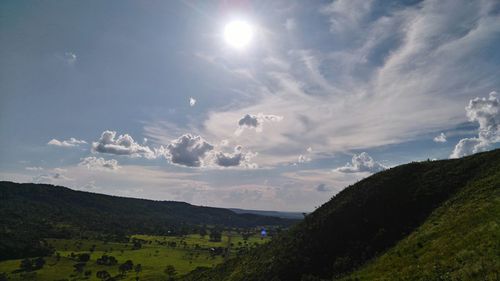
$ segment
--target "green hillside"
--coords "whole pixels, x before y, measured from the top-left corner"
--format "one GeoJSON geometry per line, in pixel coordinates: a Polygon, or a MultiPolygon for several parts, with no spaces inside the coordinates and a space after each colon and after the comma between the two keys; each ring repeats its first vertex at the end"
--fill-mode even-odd
{"type": "Polygon", "coordinates": [[[471,182],[465,188],[435,211],[424,224],[390,250],[361,269],[345,278],[344,281],[351,280],[500,280],[500,166],[496,166],[496,170],[491,170],[481,179],[471,182]]]}
{"type": "Polygon", "coordinates": [[[119,242],[128,240],[127,236],[134,234],[165,235],[176,235],[192,233],[197,233],[199,228],[205,225],[212,227],[252,227],[265,225],[282,226],[289,226],[297,221],[293,220],[250,214],[237,214],[227,209],[195,206],[182,202],[144,200],[112,196],[72,190],[64,187],[40,184],[20,184],[9,182],[0,182],[0,260],[19,258],[30,256],[43,256],[48,254],[52,251],[42,238],[69,238],[94,239],[119,242]]]}
{"type": "Polygon", "coordinates": [[[210,270],[200,270],[187,275],[184,280],[325,280],[433,280],[497,280],[500,257],[499,221],[500,217],[500,149],[460,159],[412,163],[396,167],[374,175],[346,188],[290,230],[242,257],[230,260],[210,270]]]}

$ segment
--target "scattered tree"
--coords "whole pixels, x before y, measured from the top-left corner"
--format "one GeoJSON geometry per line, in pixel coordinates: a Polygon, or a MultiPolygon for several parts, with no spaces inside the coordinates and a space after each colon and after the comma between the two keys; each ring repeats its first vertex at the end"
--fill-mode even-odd
{"type": "Polygon", "coordinates": [[[140,275],[139,274],[142,270],[142,265],[140,264],[136,264],[134,268],[134,270],[136,273],[136,275],[140,275]]]}
{"type": "Polygon", "coordinates": [[[43,267],[45,264],[45,260],[41,257],[34,259],[33,262],[33,269],[36,270],[43,268],[43,267]]]}
{"type": "Polygon", "coordinates": [[[121,274],[126,274],[126,272],[131,271],[133,268],[133,262],[131,260],[127,260],[127,261],[119,266],[119,270],[121,274]]]}
{"type": "Polygon", "coordinates": [[[203,238],[207,235],[207,231],[205,227],[203,225],[200,229],[199,234],[201,238],[203,238]]]}
{"type": "Polygon", "coordinates": [[[33,267],[32,260],[28,258],[26,258],[22,260],[20,265],[20,269],[24,271],[29,271],[33,270],[33,267]]]}
{"type": "Polygon", "coordinates": [[[80,262],[86,262],[90,260],[90,254],[86,253],[81,254],[77,255],[77,260],[80,262]]]}
{"type": "Polygon", "coordinates": [[[104,271],[99,271],[96,273],[96,277],[102,280],[106,280],[110,278],[111,276],[107,271],[103,270],[104,271]]]}
{"type": "Polygon", "coordinates": [[[221,231],[216,229],[212,229],[210,232],[209,239],[209,241],[214,242],[220,242],[222,237],[222,233],[221,231]]]}
{"type": "Polygon", "coordinates": [[[74,271],[78,273],[82,273],[86,264],[87,263],[82,262],[78,262],[80,263],[77,263],[73,265],[74,269],[74,271]]]}
{"type": "Polygon", "coordinates": [[[117,264],[118,262],[116,258],[112,256],[104,255],[102,257],[97,259],[96,262],[99,265],[103,265],[112,266],[117,264]]]}
{"type": "Polygon", "coordinates": [[[175,267],[171,265],[167,265],[164,271],[164,272],[168,277],[168,279],[169,281],[174,280],[175,277],[177,273],[175,267]]]}

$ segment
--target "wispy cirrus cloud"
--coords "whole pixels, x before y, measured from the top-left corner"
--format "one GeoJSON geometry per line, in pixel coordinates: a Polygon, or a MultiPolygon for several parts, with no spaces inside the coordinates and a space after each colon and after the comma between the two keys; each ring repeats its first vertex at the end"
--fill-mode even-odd
{"type": "MultiPolygon", "coordinates": [[[[376,1],[335,1],[319,12],[330,19],[329,35],[340,39],[342,44],[329,51],[321,49],[301,49],[278,44],[274,45],[268,44],[261,64],[257,63],[248,70],[254,75],[242,83],[248,92],[254,93],[252,102],[236,104],[232,108],[209,112],[208,117],[201,127],[203,135],[231,140],[232,120],[237,117],[246,128],[256,128],[256,119],[246,115],[250,112],[270,112],[284,119],[278,124],[269,123],[270,129],[259,135],[242,135],[238,138],[247,148],[260,153],[256,160],[273,165],[286,162],[297,157],[305,143],[313,145],[318,153],[331,153],[365,149],[413,140],[431,132],[452,128],[464,122],[461,106],[471,95],[498,85],[498,78],[491,74],[498,72],[499,68],[487,55],[499,40],[500,16],[496,11],[495,1],[441,1],[429,0],[413,5],[392,5],[382,6],[376,1]]],[[[226,71],[231,72],[231,64],[225,63],[226,71]]],[[[213,63],[218,64],[217,54],[213,54],[213,63]]],[[[282,37],[270,31],[277,39],[282,37]]]]}

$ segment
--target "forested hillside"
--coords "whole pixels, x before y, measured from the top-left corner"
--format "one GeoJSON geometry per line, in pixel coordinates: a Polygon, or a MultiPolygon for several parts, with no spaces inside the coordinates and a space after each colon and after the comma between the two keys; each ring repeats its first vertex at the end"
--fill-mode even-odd
{"type": "Polygon", "coordinates": [[[75,237],[114,240],[127,239],[126,235],[137,234],[166,235],[174,235],[192,233],[204,225],[215,227],[251,227],[265,225],[282,226],[286,227],[297,221],[293,220],[249,214],[237,214],[227,209],[195,206],[182,202],[145,200],[112,196],[72,190],[64,187],[40,184],[20,184],[9,182],[0,182],[0,260],[32,256],[44,255],[50,252],[44,243],[42,238],[71,238],[75,237]]]}
{"type": "Polygon", "coordinates": [[[500,213],[500,149],[460,159],[412,163],[392,168],[367,178],[345,189],[287,232],[242,257],[233,259],[210,270],[200,270],[187,276],[183,280],[287,280],[336,280],[342,278],[350,280],[497,280],[500,255],[499,223],[500,213]],[[355,270],[368,263],[367,267],[349,276],[355,270]]]}

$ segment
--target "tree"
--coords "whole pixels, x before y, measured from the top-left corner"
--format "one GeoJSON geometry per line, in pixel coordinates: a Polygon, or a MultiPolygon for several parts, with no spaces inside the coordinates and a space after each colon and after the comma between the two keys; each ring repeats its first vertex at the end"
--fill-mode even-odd
{"type": "Polygon", "coordinates": [[[87,263],[82,262],[78,262],[80,263],[77,263],[73,265],[74,269],[74,271],[76,271],[78,273],[82,273],[86,264],[87,263]]]}
{"type": "Polygon", "coordinates": [[[127,260],[127,261],[119,266],[119,270],[121,274],[125,274],[127,271],[131,271],[133,268],[133,262],[131,260],[127,260]]]}
{"type": "Polygon", "coordinates": [[[140,275],[139,274],[142,270],[142,265],[140,264],[136,264],[134,268],[134,270],[136,273],[136,275],[140,275]]]}
{"type": "Polygon", "coordinates": [[[99,271],[96,273],[96,277],[102,280],[106,280],[112,276],[106,271],[104,269],[103,271],[99,271]]]}
{"type": "Polygon", "coordinates": [[[168,277],[168,279],[169,281],[174,280],[175,276],[177,273],[175,267],[171,265],[167,265],[164,271],[164,272],[168,277]]]}
{"type": "Polygon", "coordinates": [[[220,242],[222,237],[222,233],[221,231],[216,229],[212,229],[209,236],[210,238],[209,240],[212,242],[220,242]]]}
{"type": "Polygon", "coordinates": [[[24,270],[25,271],[29,271],[33,270],[33,264],[31,259],[27,258],[26,258],[22,260],[20,265],[20,269],[24,270]]]}
{"type": "Polygon", "coordinates": [[[0,281],[8,281],[7,274],[3,272],[4,273],[0,273],[0,281]]]}
{"type": "Polygon", "coordinates": [[[203,238],[207,235],[207,231],[205,227],[206,226],[202,226],[200,229],[199,234],[201,237],[202,238],[203,238]]]}
{"type": "Polygon", "coordinates": [[[86,253],[82,253],[84,254],[80,254],[77,256],[77,260],[80,262],[86,262],[90,260],[90,254],[86,253]]]}
{"type": "Polygon", "coordinates": [[[137,250],[142,248],[142,246],[141,242],[137,241],[134,241],[133,243],[132,250],[137,250]]]}
{"type": "Polygon", "coordinates": [[[96,262],[99,265],[103,265],[112,266],[117,264],[118,263],[117,259],[113,256],[103,255],[102,257],[97,259],[96,262]]]}
{"type": "Polygon", "coordinates": [[[38,257],[40,258],[36,258],[32,263],[34,271],[35,270],[37,270],[43,268],[44,264],[45,264],[45,260],[41,257],[38,257]]]}

